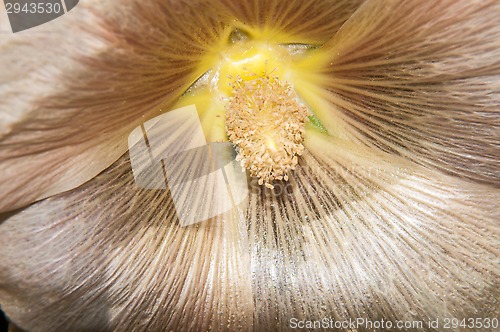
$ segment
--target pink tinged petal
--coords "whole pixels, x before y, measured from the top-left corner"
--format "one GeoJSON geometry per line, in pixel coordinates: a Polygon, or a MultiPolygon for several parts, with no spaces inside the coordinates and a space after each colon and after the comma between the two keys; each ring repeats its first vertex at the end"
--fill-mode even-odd
{"type": "MultiPolygon", "coordinates": [[[[0,62],[3,72],[0,82],[0,145],[0,210],[8,210],[16,208],[28,202],[77,186],[110,165],[110,159],[120,157],[115,151],[95,151],[95,143],[82,143],[71,139],[76,130],[81,130],[82,124],[76,121],[69,110],[44,109],[39,103],[46,96],[59,94],[63,86],[62,80],[65,72],[75,71],[81,67],[75,59],[85,53],[89,56],[99,53],[104,47],[102,40],[85,32],[80,32],[81,41],[74,36],[78,22],[71,14],[54,21],[39,27],[36,32],[28,31],[17,34],[4,34],[1,44],[0,62]],[[95,155],[96,159],[93,163],[90,155],[95,155]]],[[[79,14],[81,19],[95,23],[95,19],[83,7],[79,14]]],[[[117,142],[109,135],[111,148],[116,148],[117,142]]],[[[66,91],[66,99],[72,91],[66,91]]]]}
{"type": "Polygon", "coordinates": [[[253,310],[250,264],[247,243],[246,227],[237,211],[232,211],[209,222],[188,227],[180,226],[168,191],[139,189],[135,183],[128,159],[122,158],[106,172],[77,189],[34,204],[4,221],[0,238],[0,296],[2,308],[17,325],[29,331],[86,330],[151,331],[187,329],[194,330],[222,329],[237,330],[248,329],[253,323],[253,310]]]}
{"type": "MultiPolygon", "coordinates": [[[[349,113],[367,111],[345,95],[351,106],[338,107],[345,115],[340,119],[351,125],[349,140],[309,138],[301,166],[291,178],[286,194],[277,195],[260,188],[250,194],[245,225],[235,214],[190,229],[176,226],[172,202],[165,191],[137,190],[126,158],[79,189],[42,201],[4,219],[0,236],[0,296],[7,312],[21,327],[44,330],[73,324],[74,328],[158,330],[180,327],[199,329],[215,328],[270,329],[287,327],[291,317],[304,318],[331,316],[337,319],[360,317],[402,319],[422,319],[442,317],[498,316],[499,280],[498,258],[499,237],[497,202],[500,194],[489,186],[469,182],[418,166],[408,152],[396,157],[395,144],[382,141],[385,131],[362,128],[359,121],[349,120],[349,113]]],[[[329,89],[338,94],[347,89],[345,85],[329,89]]],[[[366,98],[366,91],[358,96],[366,98]]]]}
{"type": "Polygon", "coordinates": [[[283,183],[278,196],[269,190],[253,191],[249,203],[248,217],[256,316],[255,330],[267,328],[275,330],[288,327],[291,316],[303,320],[327,317],[342,320],[364,317],[374,320],[382,318],[393,321],[413,319],[422,321],[450,316],[459,317],[498,315],[498,306],[500,274],[498,259],[500,241],[499,214],[495,208],[500,195],[487,186],[473,184],[413,165],[402,158],[358,148],[336,139],[313,139],[305,142],[309,152],[304,155],[300,166],[288,183],[283,183]]]}
{"type": "Polygon", "coordinates": [[[498,115],[500,104],[500,31],[497,23],[500,10],[499,1],[383,1],[373,0],[365,3],[341,29],[337,35],[324,46],[331,54],[330,62],[324,72],[329,76],[326,86],[331,93],[328,97],[336,109],[335,114],[346,126],[352,140],[395,154],[400,154],[415,162],[454,175],[497,186],[499,177],[498,158],[500,154],[500,119],[498,115]]]}
{"type": "Polygon", "coordinates": [[[324,42],[333,36],[337,31],[358,8],[365,0],[340,0],[312,1],[290,0],[292,1],[262,0],[244,0],[238,1],[222,0],[221,2],[229,13],[234,18],[239,22],[252,27],[264,27],[276,34],[281,33],[292,37],[289,42],[295,42],[315,44],[324,42]]]}
{"type": "Polygon", "coordinates": [[[138,189],[126,158],[81,188],[47,199],[6,218],[0,234],[0,297],[7,314],[21,327],[36,330],[56,329],[60,326],[79,328],[137,329],[150,331],[181,328],[202,329],[218,327],[232,329],[274,329],[287,327],[292,316],[301,319],[327,315],[339,320],[359,317],[397,319],[411,318],[424,320],[447,317],[468,317],[473,314],[497,315],[499,272],[497,261],[500,233],[497,210],[493,208],[500,197],[487,186],[468,183],[437,172],[430,172],[399,157],[373,153],[367,161],[366,152],[332,139],[307,140],[308,151],[290,181],[276,186],[274,193],[259,186],[252,186],[245,215],[238,211],[192,227],[179,227],[171,199],[166,191],[138,189]]]}
{"type": "Polygon", "coordinates": [[[9,52],[0,58],[7,71],[5,85],[1,88],[0,139],[0,211],[12,210],[39,199],[74,188],[95,176],[119,158],[127,149],[126,137],[137,125],[160,112],[163,106],[168,107],[197,76],[195,67],[206,50],[218,37],[223,26],[220,15],[210,6],[193,3],[180,8],[157,2],[148,6],[132,3],[104,7],[79,5],[79,15],[69,14],[48,27],[51,33],[43,34],[25,34],[21,37],[13,36],[13,41],[2,46],[9,52]],[[45,48],[45,46],[63,43],[62,47],[45,48]],[[201,28],[202,32],[195,35],[190,32],[201,28]],[[24,60],[29,54],[36,59],[24,60]],[[78,43],[79,38],[86,40],[87,48],[85,42],[78,43]],[[99,15],[104,10],[110,15],[99,15]],[[30,68],[34,69],[32,73],[26,71],[30,68]],[[20,65],[15,63],[21,57],[20,65]]]}

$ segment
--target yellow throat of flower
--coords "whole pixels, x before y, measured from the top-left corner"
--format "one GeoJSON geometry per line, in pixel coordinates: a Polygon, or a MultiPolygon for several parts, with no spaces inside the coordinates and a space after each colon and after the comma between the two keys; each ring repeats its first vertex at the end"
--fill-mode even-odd
{"type": "Polygon", "coordinates": [[[302,53],[310,49],[309,45],[280,43],[280,37],[256,33],[243,34],[240,30],[228,34],[201,63],[205,73],[194,83],[180,99],[176,106],[183,106],[193,104],[197,106],[207,141],[230,141],[235,145],[241,165],[253,177],[257,177],[259,184],[272,189],[274,181],[288,180],[290,172],[294,170],[303,151],[307,123],[312,122],[317,129],[324,130],[320,122],[309,109],[312,103],[304,103],[291,82],[303,82],[309,68],[304,65],[302,53]]]}

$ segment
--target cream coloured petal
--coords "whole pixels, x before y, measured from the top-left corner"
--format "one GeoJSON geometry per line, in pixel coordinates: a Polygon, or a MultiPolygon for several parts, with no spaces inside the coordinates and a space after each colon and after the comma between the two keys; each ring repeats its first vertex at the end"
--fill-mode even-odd
{"type": "MultiPolygon", "coordinates": [[[[78,22],[73,15],[66,15],[59,19],[39,27],[35,32],[27,31],[17,34],[4,33],[0,45],[0,64],[2,71],[0,82],[0,164],[2,171],[0,175],[0,210],[10,210],[39,197],[80,184],[87,176],[94,175],[109,165],[109,158],[117,158],[120,154],[107,151],[95,151],[94,144],[73,144],[69,138],[67,146],[63,147],[62,141],[75,131],[76,122],[63,129],[71,120],[67,110],[40,109],[40,101],[47,96],[58,94],[63,89],[62,74],[81,67],[69,54],[78,55],[85,51],[88,56],[99,53],[104,47],[102,41],[88,33],[80,32],[81,41],[74,37],[77,29],[70,28],[78,22]],[[90,160],[89,155],[95,155],[96,159],[91,163],[81,161],[90,160]],[[59,116],[65,116],[57,123],[53,118],[59,116]],[[47,142],[43,142],[43,138],[48,131],[47,142]],[[75,155],[88,152],[80,157],[75,155]]],[[[83,8],[79,13],[80,19],[95,25],[95,19],[83,8]]],[[[109,143],[112,148],[117,146],[116,137],[109,137],[109,143]]]]}
{"type": "Polygon", "coordinates": [[[327,97],[335,107],[331,114],[344,124],[351,139],[362,144],[403,156],[416,162],[454,175],[497,186],[500,174],[498,166],[500,127],[498,112],[500,103],[500,30],[497,23],[500,10],[499,1],[400,1],[370,0],[363,5],[324,47],[331,55],[325,71],[329,78],[325,84],[330,93],[327,97]]]}
{"type": "Polygon", "coordinates": [[[203,330],[213,329],[220,330],[248,329],[253,323],[253,305],[250,279],[251,273],[245,222],[234,210],[211,221],[187,227],[180,226],[168,191],[139,189],[134,180],[128,159],[124,157],[115,163],[110,169],[79,188],[36,203],[3,221],[0,236],[0,297],[3,309],[14,323],[29,331],[95,331],[100,330],[126,331],[203,330]]]}
{"type": "Polygon", "coordinates": [[[123,159],[111,169],[77,190],[44,200],[8,218],[2,224],[0,256],[9,259],[1,261],[0,287],[5,310],[17,324],[30,329],[30,321],[42,330],[74,323],[76,327],[148,330],[153,331],[186,326],[198,329],[230,323],[230,327],[265,329],[286,328],[291,318],[312,319],[327,316],[337,319],[357,318],[401,320],[426,320],[446,317],[497,316],[498,286],[500,274],[497,261],[500,232],[495,204],[500,197],[487,186],[469,183],[410,163],[402,158],[366,150],[332,138],[311,137],[306,142],[309,152],[304,155],[300,166],[285,187],[276,184],[274,193],[252,183],[245,218],[225,216],[193,227],[179,228],[167,191],[137,189],[127,159],[123,159]]]}
{"type": "Polygon", "coordinates": [[[1,104],[0,177],[0,210],[12,210],[35,200],[73,188],[93,177],[120,157],[127,149],[126,138],[133,128],[145,120],[160,113],[163,106],[168,106],[202,73],[202,69],[195,69],[201,56],[221,34],[222,26],[221,17],[204,2],[192,1],[181,8],[158,2],[144,7],[134,2],[111,5],[81,4],[69,14],[48,24],[44,33],[27,32],[10,37],[11,41],[2,44],[1,66],[7,68],[0,91],[1,104]]]}
{"type": "Polygon", "coordinates": [[[500,271],[498,265],[498,249],[500,242],[499,216],[496,207],[500,194],[483,185],[476,185],[413,165],[402,158],[363,149],[339,140],[314,138],[305,142],[309,152],[303,156],[301,165],[284,188],[275,195],[269,190],[254,191],[250,197],[248,217],[256,317],[255,328],[274,330],[289,327],[291,317],[300,320],[319,320],[326,316],[341,321],[349,319],[364,318],[372,320],[419,320],[425,322],[430,319],[449,317],[495,317],[498,313],[500,271]]]}
{"type": "Polygon", "coordinates": [[[8,300],[7,312],[24,328],[33,323],[42,330],[73,323],[78,327],[96,329],[104,325],[110,329],[162,330],[182,325],[197,329],[207,329],[210,323],[218,328],[231,319],[229,328],[254,326],[256,330],[287,327],[290,318],[353,317],[415,319],[471,315],[498,316],[498,253],[499,237],[497,204],[498,192],[477,183],[471,183],[418,166],[404,158],[380,151],[380,145],[362,143],[351,127],[349,139],[309,137],[305,142],[310,153],[305,154],[300,167],[290,181],[289,194],[275,196],[257,186],[250,196],[246,228],[235,218],[185,229],[175,226],[171,201],[165,192],[135,189],[127,160],[121,160],[111,169],[75,191],[47,199],[15,214],[1,224],[0,241],[0,298],[8,300]],[[237,273],[219,279],[230,267],[237,273]],[[191,300],[190,294],[201,294],[202,301],[191,300]]]}

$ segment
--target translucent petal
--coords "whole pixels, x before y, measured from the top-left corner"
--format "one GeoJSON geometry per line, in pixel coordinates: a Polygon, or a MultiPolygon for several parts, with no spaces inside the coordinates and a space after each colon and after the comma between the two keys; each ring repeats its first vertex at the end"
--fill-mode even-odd
{"type": "Polygon", "coordinates": [[[303,156],[301,166],[277,194],[267,190],[253,190],[247,214],[252,264],[257,331],[269,326],[273,330],[289,327],[291,317],[301,320],[311,320],[329,317],[340,321],[364,317],[373,320],[426,320],[451,316],[464,318],[474,314],[485,316],[498,311],[498,289],[500,273],[497,262],[500,233],[497,204],[499,194],[486,186],[475,185],[415,166],[400,157],[376,153],[336,140],[313,139],[306,144],[311,153],[303,156]]]}
{"type": "Polygon", "coordinates": [[[135,182],[128,159],[124,157],[107,171],[79,188],[36,203],[2,222],[0,237],[0,293],[2,308],[17,325],[29,331],[83,330],[156,331],[186,329],[192,330],[225,329],[246,329],[253,324],[253,310],[250,261],[247,245],[246,226],[241,214],[236,209],[211,221],[181,228],[168,191],[140,189],[135,182]]]}
{"type": "MultiPolygon", "coordinates": [[[[37,326],[44,330],[66,326],[122,329],[155,330],[183,328],[205,329],[209,326],[262,330],[288,327],[290,318],[310,319],[328,316],[338,320],[361,317],[401,320],[426,320],[452,316],[461,318],[476,314],[496,316],[500,275],[497,262],[500,233],[496,203],[500,197],[487,186],[474,184],[414,165],[400,157],[373,153],[367,158],[367,151],[330,138],[326,140],[316,137],[306,141],[309,151],[289,181],[276,186],[273,192],[251,182],[248,206],[243,210],[237,210],[204,223],[181,228],[168,191],[138,189],[126,158],[81,188],[36,203],[3,221],[0,237],[0,274],[3,308],[16,323],[27,329],[37,326]]],[[[204,193],[206,188],[201,185],[193,197],[204,193]]]]}
{"type": "MultiPolygon", "coordinates": [[[[273,192],[251,183],[248,205],[205,223],[182,228],[177,221],[169,191],[137,188],[127,156],[82,186],[2,216],[0,238],[0,295],[3,309],[20,327],[33,330],[82,329],[153,330],[177,329],[272,329],[289,327],[289,319],[358,318],[405,320],[498,316],[499,280],[498,250],[500,243],[497,179],[498,133],[498,29],[491,25],[498,15],[498,6],[492,1],[399,2],[371,0],[343,26],[339,34],[324,47],[332,54],[325,69],[328,90],[325,94],[343,135],[309,135],[305,143],[307,149],[296,172],[273,192]]],[[[115,46],[96,57],[89,57],[74,79],[62,82],[80,92],[70,98],[49,98],[51,108],[69,116],[45,120],[46,111],[35,112],[4,140],[9,161],[23,148],[38,140],[47,139],[40,151],[30,146],[28,159],[11,164],[12,175],[19,166],[25,179],[37,168],[46,185],[54,178],[53,165],[44,166],[50,154],[40,160],[41,151],[94,146],[95,130],[126,135],[140,122],[156,115],[159,107],[171,103],[205,68],[195,66],[198,58],[222,32],[227,16],[245,23],[272,25],[262,11],[304,14],[297,22],[309,22],[306,10],[287,11],[278,2],[230,4],[230,11],[221,10],[217,2],[203,8],[202,2],[124,6],[109,14],[104,44],[115,46]],[[49,123],[50,135],[26,134],[33,125],[49,123]],[[71,141],[62,141],[65,136],[52,128],[73,128],[71,141]],[[187,28],[174,29],[176,22],[185,22],[187,28]],[[197,30],[186,23],[199,24],[197,30]]],[[[333,26],[312,29],[311,41],[320,42],[333,35],[333,26]]],[[[12,200],[19,206],[35,198],[23,198],[28,191],[12,200]]],[[[58,165],[73,155],[51,154],[58,165]]],[[[320,3],[302,2],[308,8],[323,8],[320,3]]],[[[122,142],[104,137],[102,142],[122,142]]],[[[292,34],[302,35],[299,25],[292,34]]],[[[293,14],[282,22],[294,22],[293,14]]],[[[199,185],[198,196],[207,192],[199,185]]],[[[286,3],[295,9],[299,2],[286,3]]]]}
{"type": "Polygon", "coordinates": [[[500,123],[498,114],[500,102],[500,30],[496,23],[500,10],[499,1],[414,1],[410,2],[373,0],[365,3],[341,29],[337,35],[324,46],[331,55],[325,72],[328,76],[326,87],[331,92],[328,97],[335,106],[335,115],[345,126],[351,139],[362,144],[403,156],[417,163],[441,170],[446,173],[497,186],[499,181],[498,157],[500,153],[500,123]]]}

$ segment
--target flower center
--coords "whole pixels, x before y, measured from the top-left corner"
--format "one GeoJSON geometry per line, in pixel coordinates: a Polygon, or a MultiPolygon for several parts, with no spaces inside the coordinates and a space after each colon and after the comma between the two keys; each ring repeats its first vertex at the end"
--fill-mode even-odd
{"type": "Polygon", "coordinates": [[[313,127],[318,131],[324,130],[319,120],[309,110],[311,103],[303,104],[291,82],[299,84],[303,91],[312,91],[311,87],[314,83],[308,83],[310,77],[307,62],[303,61],[304,55],[311,47],[307,45],[282,43],[270,36],[252,36],[239,33],[227,35],[226,42],[216,45],[199,65],[207,71],[187,90],[175,107],[196,104],[207,141],[229,141],[235,145],[238,154],[237,159],[253,178],[257,176],[259,184],[272,189],[274,181],[288,180],[290,172],[296,168],[298,160],[304,149],[303,143],[307,127],[313,127]]]}
{"type": "Polygon", "coordinates": [[[226,109],[226,129],[229,140],[237,146],[238,152],[237,160],[241,161],[242,167],[248,170],[251,176],[258,177],[260,185],[264,184],[269,188],[273,189],[272,180],[288,180],[288,172],[296,168],[298,158],[304,149],[303,142],[305,130],[305,124],[308,120],[309,113],[306,107],[300,104],[293,89],[289,84],[280,82],[277,77],[264,75],[250,80],[244,80],[238,75],[232,85],[233,94],[229,99],[226,109]]]}

